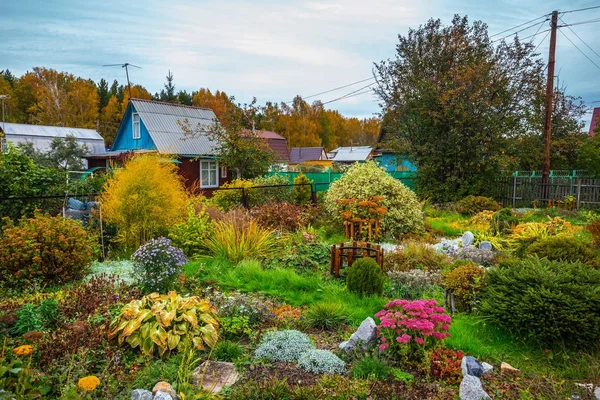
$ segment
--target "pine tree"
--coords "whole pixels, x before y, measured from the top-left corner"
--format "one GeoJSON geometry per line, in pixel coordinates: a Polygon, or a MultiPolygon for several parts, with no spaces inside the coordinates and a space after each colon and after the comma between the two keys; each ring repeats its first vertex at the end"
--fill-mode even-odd
{"type": "Polygon", "coordinates": [[[103,79],[102,78],[98,84],[97,83],[97,88],[99,101],[99,105],[98,107],[100,112],[106,105],[107,105],[110,97],[109,93],[109,89],[107,81],[103,79]]]}
{"type": "Polygon", "coordinates": [[[173,83],[173,76],[170,70],[169,69],[167,77],[166,75],[167,82],[164,86],[165,90],[161,92],[161,101],[164,101],[172,103],[177,103],[177,97],[175,94],[175,86],[173,83]]]}

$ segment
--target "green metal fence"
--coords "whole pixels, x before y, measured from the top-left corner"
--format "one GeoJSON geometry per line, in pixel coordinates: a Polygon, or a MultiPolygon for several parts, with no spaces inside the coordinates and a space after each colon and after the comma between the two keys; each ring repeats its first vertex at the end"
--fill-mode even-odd
{"type": "MultiPolygon", "coordinates": [[[[324,172],[302,172],[307,178],[313,182],[314,190],[318,192],[328,190],[331,183],[339,179],[343,176],[343,173],[336,173],[329,171],[324,172]]],[[[406,171],[396,171],[392,172],[388,172],[391,176],[400,181],[412,190],[414,190],[414,172],[406,171]]],[[[294,179],[299,176],[301,172],[270,172],[268,176],[278,175],[287,177],[290,184],[294,184],[294,179]]]]}

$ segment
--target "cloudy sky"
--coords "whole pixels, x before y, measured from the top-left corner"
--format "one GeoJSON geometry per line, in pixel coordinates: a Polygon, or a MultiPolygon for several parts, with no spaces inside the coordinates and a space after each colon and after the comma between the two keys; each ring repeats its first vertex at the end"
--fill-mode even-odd
{"type": "MultiPolygon", "coordinates": [[[[105,64],[129,62],[143,68],[131,71],[132,82],[142,84],[152,92],[161,91],[168,69],[173,72],[177,89],[196,90],[201,87],[223,90],[245,103],[255,95],[259,101],[289,101],[297,94],[306,96],[371,77],[372,63],[393,57],[398,34],[405,35],[410,27],[417,27],[433,16],[449,23],[454,14],[468,14],[471,20],[479,19],[487,23],[492,35],[557,9],[563,11],[599,5],[597,0],[463,0],[253,0],[206,1],[198,0],[119,0],[0,0],[0,69],[9,69],[18,76],[34,66],[44,66],[90,78],[125,81],[125,72],[117,67],[101,67],[105,64]]],[[[556,71],[571,94],[580,96],[591,106],[600,99],[600,57],[589,49],[566,27],[563,32],[599,66],[584,57],[562,34],[558,35],[556,71]]],[[[328,104],[348,116],[366,117],[377,113],[379,108],[372,94],[366,93],[328,104]]],[[[599,22],[571,27],[595,51],[600,55],[599,22]]],[[[563,21],[570,23],[600,18],[600,9],[563,15],[563,21]]],[[[370,82],[367,82],[310,99],[331,100],[358,89],[370,82]]],[[[546,59],[548,50],[548,37],[537,49],[546,59]]],[[[533,38],[535,45],[541,42],[545,33],[533,38]]],[[[537,26],[521,35],[535,34],[537,26]]]]}

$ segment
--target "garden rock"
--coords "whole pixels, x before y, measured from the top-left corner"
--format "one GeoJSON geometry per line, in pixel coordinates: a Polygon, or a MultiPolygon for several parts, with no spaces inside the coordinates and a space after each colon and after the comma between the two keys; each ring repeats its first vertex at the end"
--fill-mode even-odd
{"type": "Polygon", "coordinates": [[[600,400],[600,386],[599,386],[595,388],[594,393],[595,399],[600,400]]]}
{"type": "Polygon", "coordinates": [[[493,248],[491,242],[487,241],[483,241],[481,242],[480,242],[478,247],[483,250],[487,250],[491,251],[493,248]]]}
{"type": "Polygon", "coordinates": [[[171,400],[175,399],[169,393],[161,391],[157,391],[153,399],[154,400],[171,400]]]}
{"type": "Polygon", "coordinates": [[[222,390],[224,386],[231,386],[236,383],[239,377],[234,364],[230,362],[205,361],[193,371],[191,381],[197,388],[201,386],[206,390],[207,390],[214,394],[218,393],[222,390]]]}
{"type": "Polygon", "coordinates": [[[461,400],[491,400],[491,398],[483,389],[482,384],[479,378],[471,375],[465,375],[460,385],[459,392],[459,396],[461,400]]]}
{"type": "Polygon", "coordinates": [[[516,368],[505,362],[502,362],[501,365],[501,373],[506,374],[514,375],[518,375],[520,374],[520,370],[516,368]]]}
{"type": "Polygon", "coordinates": [[[355,348],[357,344],[361,343],[363,349],[367,349],[372,346],[375,342],[376,338],[376,325],[374,320],[370,317],[367,317],[361,324],[355,333],[353,333],[348,341],[342,342],[338,347],[349,353],[355,348]]]}
{"type": "Polygon", "coordinates": [[[133,389],[131,396],[131,400],[152,400],[153,398],[152,392],[149,391],[144,389],[135,389],[134,391],[133,389]]]}
{"type": "MultiPolygon", "coordinates": [[[[152,391],[152,393],[155,397],[153,398],[157,399],[158,397],[157,396],[159,392],[162,392],[168,395],[173,400],[177,400],[178,398],[177,394],[170,384],[168,382],[162,381],[157,383],[154,387],[152,391]]],[[[163,399],[167,400],[169,398],[165,397],[160,398],[163,399]]]]}
{"type": "Polygon", "coordinates": [[[493,374],[493,367],[491,364],[484,362],[482,363],[483,371],[483,375],[493,374]]]}
{"type": "Polygon", "coordinates": [[[479,378],[483,375],[484,369],[482,365],[475,357],[471,356],[466,356],[462,358],[461,365],[462,372],[463,376],[471,375],[479,378]]]}
{"type": "Polygon", "coordinates": [[[470,231],[465,231],[462,237],[462,247],[468,247],[472,245],[475,239],[474,234],[470,231]]]}

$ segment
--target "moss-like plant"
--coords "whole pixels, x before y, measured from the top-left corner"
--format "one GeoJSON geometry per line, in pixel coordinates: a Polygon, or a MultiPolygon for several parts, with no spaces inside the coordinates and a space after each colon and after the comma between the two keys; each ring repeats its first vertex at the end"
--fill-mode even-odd
{"type": "Polygon", "coordinates": [[[196,348],[202,350],[207,346],[212,349],[216,344],[218,339],[218,322],[215,315],[217,311],[208,301],[196,296],[182,297],[172,290],[166,296],[155,293],[145,296],[141,299],[132,301],[123,307],[119,316],[113,320],[108,335],[110,339],[117,337],[119,344],[127,343],[133,348],[139,347],[143,354],[151,356],[158,350],[159,355],[162,356],[174,350],[182,351],[188,341],[196,348]]]}
{"type": "Polygon", "coordinates": [[[385,276],[376,261],[370,258],[361,258],[353,263],[351,267],[348,270],[346,276],[346,283],[349,290],[356,293],[363,294],[382,294],[383,286],[385,280],[385,276]]]}

